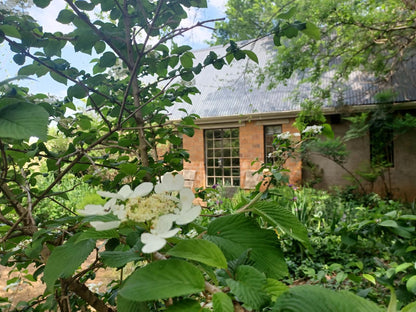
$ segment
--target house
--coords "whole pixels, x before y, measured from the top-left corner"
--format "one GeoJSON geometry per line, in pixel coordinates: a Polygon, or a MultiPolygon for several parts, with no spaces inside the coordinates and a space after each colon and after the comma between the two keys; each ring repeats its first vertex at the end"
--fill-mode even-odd
{"type": "MultiPolygon", "coordinates": [[[[265,84],[258,86],[256,82],[256,64],[250,60],[246,59],[217,70],[211,66],[204,69],[191,83],[200,90],[200,94],[191,96],[193,104],[177,103],[171,111],[173,119],[179,119],[182,113],[178,108],[183,108],[202,117],[196,122],[198,126],[193,137],[183,136],[183,147],[189,151],[190,163],[184,163],[184,174],[189,184],[194,187],[205,187],[217,184],[253,189],[261,177],[253,174],[273,149],[271,143],[275,135],[284,132],[294,133],[299,131],[292,126],[300,109],[299,101],[293,97],[295,89],[298,99],[310,97],[310,86],[306,84],[298,85],[300,77],[294,77],[274,88],[269,90],[265,84]]],[[[329,123],[331,123],[336,136],[342,136],[349,127],[348,122],[343,119],[344,115],[371,109],[376,103],[373,95],[387,88],[393,88],[398,93],[393,104],[398,110],[416,113],[416,60],[406,65],[399,79],[394,77],[389,85],[380,84],[372,77],[359,72],[352,74],[349,81],[339,93],[337,98],[332,99],[333,105],[326,106],[324,110],[329,123]]],[[[393,167],[388,170],[388,179],[394,195],[403,199],[412,200],[416,198],[416,130],[398,138],[394,143],[392,151],[394,158],[393,167]]],[[[321,173],[320,182],[315,186],[325,188],[336,185],[345,185],[352,183],[345,178],[346,172],[336,164],[318,155],[314,155],[310,158],[318,167],[321,173]]],[[[345,165],[352,172],[361,166],[370,163],[371,153],[370,135],[348,142],[349,157],[345,165]]],[[[289,161],[286,166],[290,171],[290,182],[298,184],[309,182],[312,176],[299,159],[289,161]]],[[[245,47],[257,53],[260,67],[265,65],[273,52],[273,41],[269,38],[265,38],[245,47]]],[[[195,63],[203,61],[209,51],[213,51],[219,56],[225,55],[225,47],[218,46],[203,50],[195,51],[195,63]]],[[[367,190],[383,191],[385,181],[363,182],[367,190]]],[[[329,72],[322,81],[329,84],[333,73],[329,72]]]]}

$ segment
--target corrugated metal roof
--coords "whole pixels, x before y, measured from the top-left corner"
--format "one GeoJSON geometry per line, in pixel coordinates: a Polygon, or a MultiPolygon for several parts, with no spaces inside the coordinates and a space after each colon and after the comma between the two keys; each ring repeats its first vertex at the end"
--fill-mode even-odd
{"type": "MultiPolygon", "coordinates": [[[[259,60],[259,65],[248,59],[233,61],[230,66],[224,66],[220,71],[211,66],[206,67],[189,83],[199,88],[200,94],[190,96],[193,104],[177,103],[168,109],[172,119],[178,119],[185,114],[178,109],[184,108],[190,113],[198,114],[202,118],[208,117],[235,116],[256,113],[263,113],[289,111],[300,111],[299,101],[293,100],[293,91],[297,91],[299,98],[310,97],[311,87],[307,84],[299,84],[300,79],[295,75],[284,83],[280,83],[273,89],[267,89],[267,83],[258,86],[256,80],[257,66],[263,67],[276,51],[271,37],[266,37],[243,48],[251,50],[256,54],[259,60]]],[[[347,83],[337,88],[341,91],[334,95],[332,104],[358,105],[375,104],[374,95],[384,89],[389,88],[393,89],[398,93],[395,100],[399,102],[416,100],[416,85],[415,81],[416,63],[414,59],[401,68],[400,74],[394,76],[389,84],[379,82],[372,76],[357,72],[352,73],[347,83]]],[[[226,47],[216,46],[210,48],[194,51],[195,63],[202,63],[210,51],[214,51],[219,57],[226,54],[226,47]]],[[[329,71],[323,77],[323,86],[329,85],[336,71],[329,71]]]]}

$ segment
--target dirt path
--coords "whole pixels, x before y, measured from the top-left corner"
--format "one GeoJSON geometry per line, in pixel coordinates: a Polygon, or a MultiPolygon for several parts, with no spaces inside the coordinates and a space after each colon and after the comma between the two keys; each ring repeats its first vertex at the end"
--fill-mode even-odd
{"type": "MultiPolygon", "coordinates": [[[[34,273],[36,269],[32,264],[25,270],[19,272],[0,265],[0,297],[8,298],[14,308],[20,301],[27,301],[43,294],[46,286],[40,280],[40,276],[35,283],[24,278],[25,275],[34,273]],[[14,278],[13,283],[7,285],[7,281],[14,278]]],[[[104,292],[108,283],[117,278],[118,276],[117,272],[113,269],[101,269],[97,271],[96,278],[87,282],[87,286],[95,292],[104,292]]],[[[95,256],[95,252],[93,252],[82,266],[84,268],[93,263],[95,256]]],[[[0,311],[7,312],[8,309],[2,308],[2,304],[0,300],[0,311]]]]}

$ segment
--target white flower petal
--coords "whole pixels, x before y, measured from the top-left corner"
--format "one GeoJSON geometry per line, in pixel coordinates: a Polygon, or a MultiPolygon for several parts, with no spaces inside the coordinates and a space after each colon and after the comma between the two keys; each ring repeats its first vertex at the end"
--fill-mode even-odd
{"type": "Polygon", "coordinates": [[[143,197],[148,195],[153,189],[153,184],[149,182],[145,182],[143,183],[142,183],[135,188],[133,192],[130,196],[130,198],[143,197]]]}
{"type": "Polygon", "coordinates": [[[182,210],[186,210],[190,209],[195,198],[195,196],[191,189],[187,188],[182,188],[184,189],[180,190],[180,200],[182,204],[182,210]]]}
{"type": "Polygon", "coordinates": [[[113,193],[105,191],[97,191],[97,194],[103,197],[110,198],[117,197],[117,194],[115,193],[113,193]]]}
{"type": "Polygon", "coordinates": [[[196,219],[199,215],[201,211],[201,207],[199,206],[193,206],[193,207],[189,209],[184,211],[182,210],[177,216],[176,221],[175,219],[176,224],[181,225],[187,224],[191,222],[196,219]]]}
{"type": "Polygon", "coordinates": [[[133,192],[130,187],[129,185],[124,185],[118,192],[117,194],[119,199],[124,200],[130,197],[130,196],[133,192]]]}
{"type": "Polygon", "coordinates": [[[171,230],[163,233],[158,234],[159,237],[164,238],[169,238],[174,236],[182,229],[178,228],[175,228],[171,230]]]}
{"type": "Polygon", "coordinates": [[[176,215],[172,214],[166,214],[168,215],[164,215],[160,216],[155,227],[152,231],[152,233],[156,235],[164,233],[168,231],[172,228],[173,223],[176,219],[176,215]]]}
{"type": "Polygon", "coordinates": [[[94,215],[104,215],[108,213],[109,212],[106,212],[104,207],[102,205],[98,205],[88,204],[90,205],[86,205],[83,210],[78,210],[78,213],[85,216],[94,215]]]}
{"type": "Polygon", "coordinates": [[[89,223],[98,231],[103,231],[118,228],[121,222],[119,221],[101,222],[103,221],[93,221],[89,223]]]}
{"type": "Polygon", "coordinates": [[[148,233],[142,233],[141,237],[141,241],[145,244],[142,249],[143,254],[144,253],[152,253],[157,251],[161,249],[165,246],[166,242],[167,241],[163,238],[159,237],[159,236],[148,233]]]}
{"type": "Polygon", "coordinates": [[[127,219],[127,213],[125,209],[124,205],[114,205],[111,210],[112,211],[114,215],[116,215],[119,220],[124,221],[127,219]]]}
{"type": "Polygon", "coordinates": [[[174,176],[172,173],[169,172],[164,174],[161,178],[162,182],[156,185],[155,188],[155,192],[157,193],[168,192],[179,191],[183,188],[184,184],[184,180],[183,176],[178,174],[174,176]]]}

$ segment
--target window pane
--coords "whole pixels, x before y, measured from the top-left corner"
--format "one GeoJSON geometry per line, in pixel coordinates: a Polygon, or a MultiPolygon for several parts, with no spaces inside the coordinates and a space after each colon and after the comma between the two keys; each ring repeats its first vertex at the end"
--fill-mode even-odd
{"type": "Polygon", "coordinates": [[[210,185],[214,182],[220,184],[227,183],[225,184],[238,186],[240,182],[239,155],[239,128],[228,128],[226,129],[205,130],[205,139],[206,157],[205,161],[207,178],[207,184],[210,185]]]}

